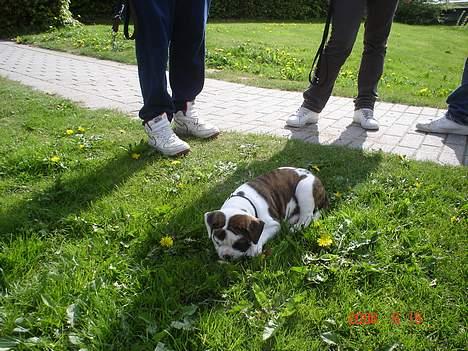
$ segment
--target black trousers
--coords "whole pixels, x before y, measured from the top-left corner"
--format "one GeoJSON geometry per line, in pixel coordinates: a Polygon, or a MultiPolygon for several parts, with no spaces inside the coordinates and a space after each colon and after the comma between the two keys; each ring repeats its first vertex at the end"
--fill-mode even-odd
{"type": "Polygon", "coordinates": [[[355,109],[368,108],[372,109],[378,96],[377,87],[383,71],[387,42],[396,9],[398,4],[398,0],[331,0],[333,9],[332,18],[332,28],[330,38],[325,47],[316,72],[318,80],[309,86],[303,95],[304,99],[303,106],[315,112],[321,112],[331,95],[336,79],[342,66],[351,52],[364,14],[367,13],[365,24],[364,46],[358,78],[358,95],[355,101],[355,109]]]}

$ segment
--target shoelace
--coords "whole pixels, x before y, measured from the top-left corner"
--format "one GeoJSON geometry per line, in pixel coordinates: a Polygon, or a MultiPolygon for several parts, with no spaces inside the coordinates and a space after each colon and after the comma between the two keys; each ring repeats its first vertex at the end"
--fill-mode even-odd
{"type": "Polygon", "coordinates": [[[368,119],[374,119],[372,111],[368,110],[362,110],[363,117],[367,120],[368,119]]]}
{"type": "Polygon", "coordinates": [[[172,140],[170,139],[175,139],[175,134],[170,126],[170,124],[159,129],[157,134],[155,136],[156,139],[159,139],[163,141],[163,143],[167,143],[168,142],[172,140]]]}
{"type": "Polygon", "coordinates": [[[307,113],[303,108],[299,108],[296,112],[296,116],[300,119],[304,117],[307,113]]]}

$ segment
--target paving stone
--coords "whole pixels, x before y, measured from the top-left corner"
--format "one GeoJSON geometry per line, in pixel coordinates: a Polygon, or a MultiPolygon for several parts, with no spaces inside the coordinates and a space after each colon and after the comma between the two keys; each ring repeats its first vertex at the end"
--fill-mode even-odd
{"type": "Polygon", "coordinates": [[[399,104],[395,104],[391,109],[392,111],[405,112],[408,108],[408,106],[406,105],[399,104]]]}
{"type": "Polygon", "coordinates": [[[423,108],[422,107],[414,106],[409,106],[405,112],[408,113],[416,114],[420,114],[423,108]]]}
{"type": "Polygon", "coordinates": [[[443,143],[446,135],[444,134],[427,134],[424,139],[422,144],[424,145],[428,145],[432,146],[441,147],[444,145],[443,143]]]}
{"type": "Polygon", "coordinates": [[[412,134],[406,134],[403,138],[399,143],[399,146],[404,147],[412,148],[416,149],[421,145],[423,141],[425,136],[424,135],[412,134]]]}
{"type": "Polygon", "coordinates": [[[400,155],[404,155],[410,157],[411,157],[416,153],[416,149],[408,147],[398,146],[392,150],[392,154],[393,153],[400,155]]]}
{"type": "Polygon", "coordinates": [[[373,150],[379,151],[380,150],[384,152],[391,152],[395,147],[392,145],[377,143],[375,143],[371,145],[370,149],[373,150]]]}
{"type": "Polygon", "coordinates": [[[399,119],[395,121],[396,124],[407,125],[409,126],[414,124],[415,121],[418,120],[419,115],[405,112],[406,113],[403,113],[399,119]]]}
{"type": "Polygon", "coordinates": [[[441,151],[441,148],[433,146],[426,145],[422,145],[417,151],[415,155],[415,159],[420,160],[429,160],[437,163],[439,155],[441,151]]]}
{"type": "Polygon", "coordinates": [[[387,135],[396,136],[400,137],[405,136],[408,130],[408,126],[398,125],[393,125],[388,129],[386,133],[387,135]]]}
{"type": "Polygon", "coordinates": [[[379,143],[384,144],[395,146],[398,145],[399,141],[400,141],[401,137],[397,136],[389,135],[384,134],[380,139],[379,137],[379,143]]]}

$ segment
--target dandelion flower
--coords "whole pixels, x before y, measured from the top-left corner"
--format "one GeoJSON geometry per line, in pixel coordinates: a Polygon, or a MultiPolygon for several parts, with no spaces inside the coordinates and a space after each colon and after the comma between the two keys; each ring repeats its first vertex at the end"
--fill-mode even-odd
{"type": "Polygon", "coordinates": [[[85,145],[84,144],[80,144],[79,146],[80,150],[84,149],[85,147],[85,145]]]}
{"type": "Polygon", "coordinates": [[[141,156],[141,154],[137,153],[132,153],[131,155],[132,159],[138,160],[141,156]]]}
{"type": "Polygon", "coordinates": [[[74,130],[71,129],[67,129],[66,132],[66,134],[70,136],[74,134],[74,130]]]}
{"type": "Polygon", "coordinates": [[[178,165],[182,162],[181,161],[175,160],[171,162],[171,165],[178,165]]]}
{"type": "Polygon", "coordinates": [[[84,128],[80,126],[77,128],[77,129],[79,133],[84,133],[85,132],[85,128],[84,128]]]}
{"type": "Polygon", "coordinates": [[[329,234],[324,234],[326,235],[321,235],[319,239],[317,241],[318,245],[322,247],[328,247],[334,242],[329,234]]]}
{"type": "Polygon", "coordinates": [[[172,237],[168,236],[165,236],[161,238],[160,243],[161,246],[167,248],[169,248],[173,246],[173,241],[172,237]]]}
{"type": "Polygon", "coordinates": [[[333,194],[338,198],[341,198],[342,196],[342,195],[339,191],[333,194]]]}
{"type": "Polygon", "coordinates": [[[56,155],[55,155],[51,157],[50,160],[50,161],[54,163],[58,163],[60,161],[60,157],[56,155]]]}

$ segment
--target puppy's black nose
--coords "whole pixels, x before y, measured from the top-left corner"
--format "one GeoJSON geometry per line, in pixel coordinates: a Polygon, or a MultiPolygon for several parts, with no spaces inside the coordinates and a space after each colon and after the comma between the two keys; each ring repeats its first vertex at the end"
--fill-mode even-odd
{"type": "Polygon", "coordinates": [[[222,259],[228,261],[231,259],[231,256],[226,254],[222,256],[222,259]]]}

